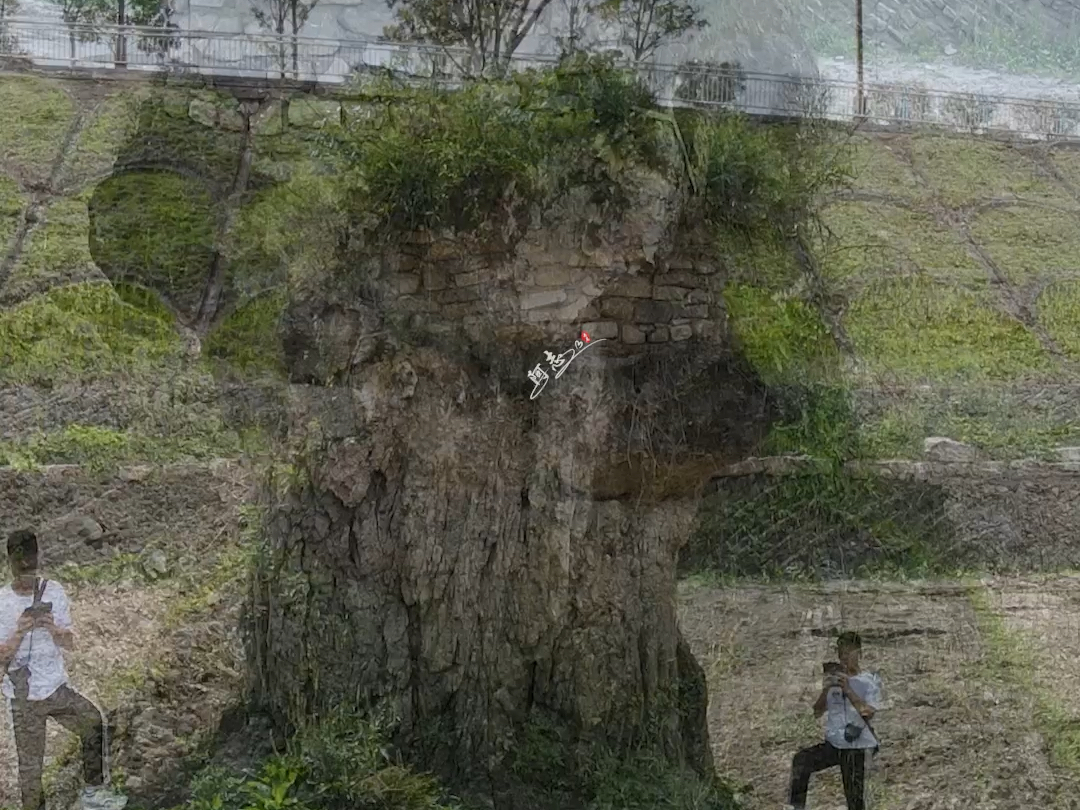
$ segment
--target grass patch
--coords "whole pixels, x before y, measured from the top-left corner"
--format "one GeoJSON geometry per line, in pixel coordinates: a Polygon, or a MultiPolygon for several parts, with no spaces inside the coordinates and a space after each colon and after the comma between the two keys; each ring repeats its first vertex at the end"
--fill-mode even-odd
{"type": "Polygon", "coordinates": [[[948,207],[961,207],[992,198],[1015,196],[1028,200],[1051,203],[1065,207],[1077,208],[1077,203],[1051,181],[1039,176],[1032,160],[1009,144],[963,137],[927,135],[911,138],[910,147],[914,163],[948,207]]]}
{"type": "Polygon", "coordinates": [[[817,312],[811,305],[789,294],[777,293],[744,284],[728,284],[724,291],[724,299],[734,332],[746,357],[766,382],[774,384],[805,378],[821,379],[828,377],[835,368],[839,355],[833,338],[817,312]]]}
{"type": "Polygon", "coordinates": [[[1020,284],[1041,276],[1051,276],[1063,270],[1080,270],[1080,213],[1072,215],[1060,211],[1022,207],[987,209],[974,217],[970,224],[972,236],[1006,275],[1010,282],[1020,284]]]}
{"type": "Polygon", "coordinates": [[[1011,692],[1019,692],[1033,701],[1034,709],[1032,717],[1035,726],[1043,738],[1050,764],[1075,776],[1080,776],[1080,724],[1051,688],[1040,682],[1037,674],[1039,670],[1037,651],[1018,633],[1010,631],[1000,613],[995,610],[990,597],[985,588],[972,584],[970,592],[971,603],[986,650],[978,666],[980,673],[979,682],[990,682],[1011,692]]]}
{"type": "Polygon", "coordinates": [[[833,234],[818,247],[820,265],[826,277],[836,280],[857,276],[873,276],[885,271],[917,272],[921,270],[939,270],[957,278],[985,280],[985,272],[971,256],[958,235],[951,229],[939,226],[929,214],[893,205],[861,202],[836,202],[822,212],[822,219],[833,234]]]}
{"type": "Polygon", "coordinates": [[[113,372],[146,369],[168,361],[177,362],[184,348],[171,323],[130,305],[121,299],[109,284],[89,283],[55,289],[12,309],[0,311],[0,381],[11,384],[24,383],[50,385],[74,379],[93,377],[113,372]]]}
{"type": "Polygon", "coordinates": [[[220,421],[202,424],[203,430],[164,436],[85,425],[71,424],[56,432],[43,433],[15,442],[0,443],[0,466],[32,467],[50,464],[79,464],[92,471],[108,471],[126,463],[145,462],[160,463],[191,462],[238,456],[246,449],[257,449],[260,445],[256,434],[241,434],[222,428],[220,421]]]}
{"type": "Polygon", "coordinates": [[[0,129],[0,163],[6,174],[26,182],[42,182],[47,179],[66,132],[74,120],[76,112],[75,104],[57,83],[39,78],[5,76],[0,82],[0,107],[4,112],[4,124],[0,129]]]}
{"type": "Polygon", "coordinates": [[[853,180],[852,184],[855,189],[879,193],[885,193],[911,199],[922,199],[928,196],[928,191],[916,176],[910,167],[887,142],[879,138],[866,137],[855,139],[852,161],[853,180]]]}
{"type": "Polygon", "coordinates": [[[119,553],[103,562],[90,564],[65,563],[58,568],[57,577],[67,585],[77,587],[94,586],[119,583],[124,580],[143,581],[145,577],[140,556],[132,553],[119,553]]]}
{"type": "Polygon", "coordinates": [[[910,382],[935,381],[953,384],[982,380],[1012,380],[1046,375],[1056,370],[1056,365],[1034,336],[1019,323],[996,309],[989,290],[971,290],[932,282],[924,277],[879,282],[851,302],[844,323],[866,372],[874,379],[887,378],[910,382]]]}
{"type": "Polygon", "coordinates": [[[1049,151],[1048,158],[1050,162],[1066,181],[1072,184],[1075,189],[1080,189],[1080,152],[1074,148],[1057,148],[1049,151]]]}
{"type": "Polygon", "coordinates": [[[138,124],[138,104],[147,98],[147,91],[143,89],[114,94],[99,103],[90,116],[91,120],[81,131],[72,151],[66,159],[57,184],[63,189],[78,189],[110,172],[121,150],[130,139],[138,124]]]}
{"type": "Polygon", "coordinates": [[[207,356],[220,359],[245,372],[264,372],[278,376],[286,374],[286,366],[281,339],[278,334],[278,326],[286,304],[287,294],[283,288],[257,298],[238,308],[223,321],[208,337],[204,345],[207,356]]]}
{"type": "Polygon", "coordinates": [[[1080,443],[1080,420],[1075,413],[1062,414],[1054,404],[1043,405],[1037,397],[1018,395],[1006,396],[1005,391],[979,390],[952,392],[936,401],[911,401],[899,403],[880,414],[864,419],[859,426],[860,444],[866,457],[922,459],[923,441],[927,436],[947,436],[978,448],[989,458],[1001,460],[1024,458],[1052,459],[1052,448],[1080,443]]]}
{"type": "Polygon", "coordinates": [[[1056,343],[1073,359],[1080,359],[1080,281],[1060,281],[1049,286],[1042,292],[1037,301],[1037,316],[1039,321],[1047,330],[1056,343]]]}
{"type": "Polygon", "coordinates": [[[5,299],[21,300],[48,287],[87,279],[89,274],[96,274],[88,243],[89,221],[86,199],[82,197],[60,198],[45,209],[43,219],[29,232],[21,258],[15,266],[5,291],[5,299]]]}
{"type": "Polygon", "coordinates": [[[17,183],[0,173],[0,255],[6,255],[10,241],[17,231],[27,199],[20,193],[17,183]]]}
{"type": "Polygon", "coordinates": [[[193,312],[197,309],[214,252],[217,209],[211,196],[202,184],[171,172],[142,171],[113,177],[101,184],[94,198],[94,254],[101,269],[112,280],[133,282],[160,293],[180,311],[193,312]]]}

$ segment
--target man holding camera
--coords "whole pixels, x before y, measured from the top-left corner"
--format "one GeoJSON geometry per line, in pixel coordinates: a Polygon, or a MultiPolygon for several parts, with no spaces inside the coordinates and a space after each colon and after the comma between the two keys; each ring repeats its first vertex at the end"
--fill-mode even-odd
{"type": "Polygon", "coordinates": [[[42,579],[38,575],[38,545],[36,535],[27,529],[9,535],[7,549],[13,582],[0,590],[0,659],[4,672],[2,691],[10,703],[18,760],[20,790],[23,810],[45,810],[42,776],[46,736],[46,719],[51,718],[79,736],[82,744],[82,762],[85,787],[80,798],[80,806],[86,810],[122,810],[127,800],[106,788],[104,722],[101,713],[90,701],[70,688],[62,651],[74,648],[68,598],[58,582],[42,579]]]}
{"type": "Polygon", "coordinates": [[[824,664],[822,689],[814,705],[815,718],[826,714],[825,742],[797,752],[793,760],[788,808],[805,810],[811,774],[839,765],[848,810],[866,810],[867,772],[879,743],[870,723],[881,703],[881,683],[876,674],[860,672],[861,637],[855,632],[844,632],[837,639],[838,661],[824,664]]]}

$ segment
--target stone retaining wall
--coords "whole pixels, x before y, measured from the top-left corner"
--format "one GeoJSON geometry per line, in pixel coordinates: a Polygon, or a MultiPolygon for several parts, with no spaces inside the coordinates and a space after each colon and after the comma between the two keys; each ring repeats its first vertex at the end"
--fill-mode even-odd
{"type": "Polygon", "coordinates": [[[563,233],[556,229],[527,234],[513,251],[468,247],[452,241],[416,242],[404,245],[382,270],[381,281],[389,293],[388,308],[412,313],[414,322],[429,324],[433,316],[468,326],[490,324],[493,313],[545,328],[553,337],[584,329],[594,338],[611,341],[608,348],[622,354],[639,345],[717,338],[727,319],[721,298],[713,283],[720,269],[707,244],[681,239],[671,247],[662,233],[637,232],[642,243],[623,250],[605,248],[592,251],[555,243],[563,233]]]}

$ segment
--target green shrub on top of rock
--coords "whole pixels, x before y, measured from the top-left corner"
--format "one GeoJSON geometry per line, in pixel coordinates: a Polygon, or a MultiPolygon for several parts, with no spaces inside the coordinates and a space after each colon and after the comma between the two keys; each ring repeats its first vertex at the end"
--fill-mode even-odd
{"type": "Polygon", "coordinates": [[[706,115],[685,113],[678,116],[696,191],[694,203],[687,212],[719,230],[753,241],[769,242],[778,236],[789,240],[813,223],[818,195],[844,187],[851,181],[852,151],[844,135],[814,123],[761,125],[740,114],[706,115]]]}
{"type": "Polygon", "coordinates": [[[500,218],[505,210],[520,216],[531,204],[547,202],[570,186],[588,185],[601,203],[616,199],[627,168],[635,164],[659,165],[661,154],[651,95],[637,79],[615,67],[612,60],[592,55],[568,59],[552,70],[519,73],[510,81],[472,84],[451,95],[437,90],[393,87],[380,88],[379,98],[386,100],[367,117],[330,130],[324,147],[348,160],[349,168],[344,175],[352,209],[369,215],[371,230],[386,234],[414,232],[419,229],[473,231],[500,218]]]}

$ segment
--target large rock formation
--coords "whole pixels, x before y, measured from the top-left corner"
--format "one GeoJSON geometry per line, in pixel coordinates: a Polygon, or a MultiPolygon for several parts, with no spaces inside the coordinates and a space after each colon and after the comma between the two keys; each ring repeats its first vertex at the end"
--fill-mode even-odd
{"type": "Polygon", "coordinates": [[[307,472],[273,508],[267,556],[254,591],[251,652],[257,697],[280,716],[320,715],[334,707],[391,698],[400,712],[402,739],[429,764],[462,778],[479,775],[503,808],[529,804],[505,795],[499,781],[517,732],[534,717],[557,722],[573,741],[636,742],[653,735],[673,761],[711,772],[703,673],[681,638],[674,608],[675,558],[695,515],[698,487],[716,466],[752,450],[768,421],[764,391],[730,347],[719,295],[721,277],[704,244],[678,228],[680,201],[675,191],[654,178],[643,178],[638,198],[619,222],[579,201],[565,205],[560,222],[535,223],[514,245],[423,238],[359,256],[335,280],[321,279],[293,303],[284,339],[294,375],[292,426],[307,472]],[[535,396],[526,371],[571,347],[583,327],[594,344],[535,396]]]}

